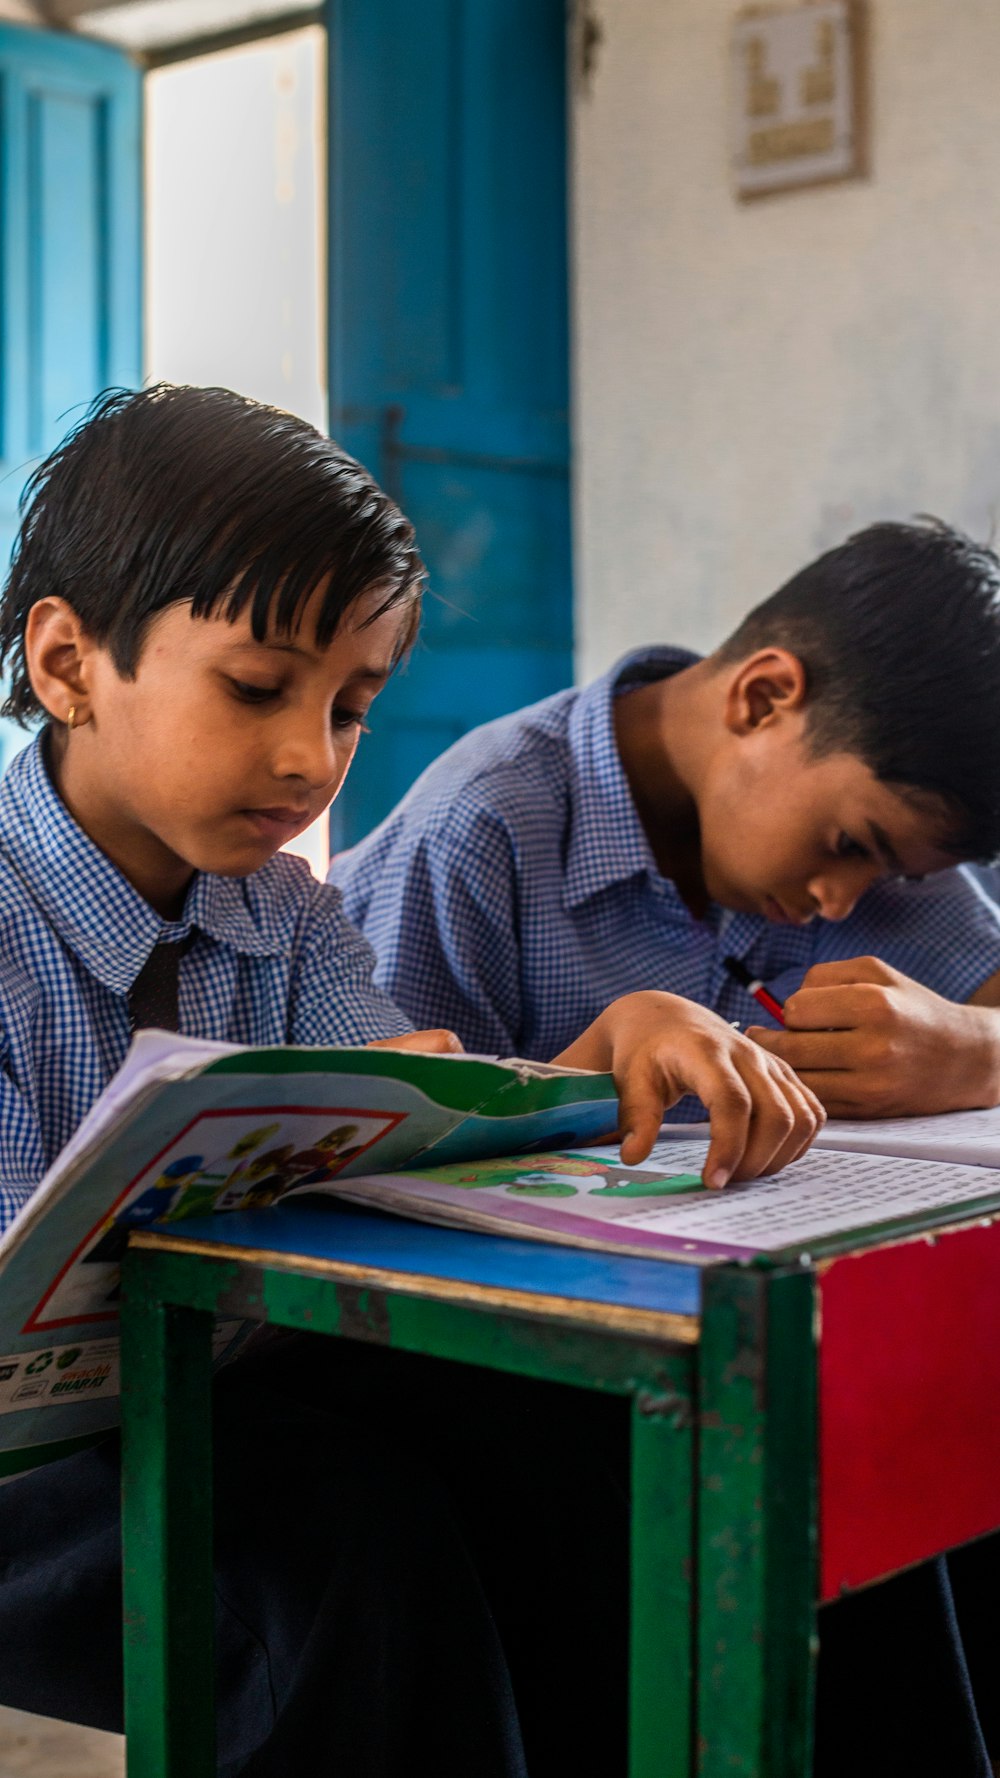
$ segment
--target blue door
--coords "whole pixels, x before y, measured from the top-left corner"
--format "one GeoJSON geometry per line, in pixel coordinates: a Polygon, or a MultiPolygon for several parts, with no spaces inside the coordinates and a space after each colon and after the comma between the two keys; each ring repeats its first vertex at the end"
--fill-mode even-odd
{"type": "MultiPolygon", "coordinates": [[[[73,37],[4,25],[0,27],[0,567],[5,569],[17,527],[17,499],[28,473],[72,424],[92,396],[108,385],[136,386],[141,381],[141,75],[120,51],[73,37]]],[[[0,723],[0,767],[27,738],[15,724],[0,723]]]]}
{"type": "Polygon", "coordinates": [[[380,698],[356,768],[334,810],[334,849],[352,843],[383,817],[425,765],[470,726],[552,692],[571,679],[572,608],[569,485],[565,49],[565,0],[330,0],[330,431],[372,470],[412,519],[431,577],[423,637],[408,668],[380,698]]]}

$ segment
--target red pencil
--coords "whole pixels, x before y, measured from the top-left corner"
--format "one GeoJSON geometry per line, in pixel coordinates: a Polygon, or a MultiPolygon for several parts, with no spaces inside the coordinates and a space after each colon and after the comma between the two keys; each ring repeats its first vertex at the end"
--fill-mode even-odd
{"type": "Polygon", "coordinates": [[[759,978],[755,978],[745,964],[730,955],[724,959],[724,966],[731,977],[740,983],[757,1003],[784,1027],[785,1023],[783,1006],[759,978]]]}

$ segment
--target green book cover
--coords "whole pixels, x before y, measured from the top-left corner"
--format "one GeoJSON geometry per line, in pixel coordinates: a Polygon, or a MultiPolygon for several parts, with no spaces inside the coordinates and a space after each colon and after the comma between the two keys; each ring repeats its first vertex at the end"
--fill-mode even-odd
{"type": "MultiPolygon", "coordinates": [[[[151,1223],[272,1205],[293,1191],[327,1188],[339,1178],[606,1138],[614,1130],[618,1107],[611,1077],[529,1063],[356,1048],[240,1048],[143,1031],[118,1072],[0,1242],[0,1475],[115,1424],[119,1379],[116,1329],[120,1262],[131,1231],[151,1223]]],[[[234,1331],[221,1329],[220,1350],[234,1331]]]]}

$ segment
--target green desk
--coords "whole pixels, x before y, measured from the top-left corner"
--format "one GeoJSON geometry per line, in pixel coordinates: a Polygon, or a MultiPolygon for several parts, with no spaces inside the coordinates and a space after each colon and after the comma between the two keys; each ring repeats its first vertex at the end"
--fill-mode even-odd
{"type": "Polygon", "coordinates": [[[213,1778],[210,1511],[210,1337],[214,1316],[246,1318],[622,1395],[631,1402],[632,1519],[629,1778],[805,1778],[809,1771],[816,1616],[822,1602],[1000,1525],[1000,1229],[995,1210],[955,1225],[943,1211],[924,1223],[770,1262],[723,1260],[708,1266],[613,1256],[440,1229],[321,1205],[300,1205],[176,1224],[135,1235],[124,1265],[123,1348],[126,1725],[129,1778],[213,1778]]]}

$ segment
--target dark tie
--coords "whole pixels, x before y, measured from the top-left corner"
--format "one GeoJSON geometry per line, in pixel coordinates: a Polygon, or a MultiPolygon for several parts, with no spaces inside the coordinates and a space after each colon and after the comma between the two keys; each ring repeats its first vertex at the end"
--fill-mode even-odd
{"type": "Polygon", "coordinates": [[[179,963],[181,955],[188,949],[194,937],[193,933],[179,942],[161,942],[156,945],[135,980],[128,994],[128,1004],[132,1033],[141,1028],[155,1027],[172,1031],[179,1030],[179,963]]]}

